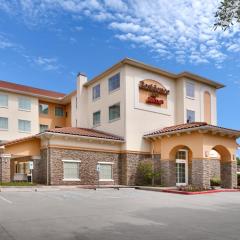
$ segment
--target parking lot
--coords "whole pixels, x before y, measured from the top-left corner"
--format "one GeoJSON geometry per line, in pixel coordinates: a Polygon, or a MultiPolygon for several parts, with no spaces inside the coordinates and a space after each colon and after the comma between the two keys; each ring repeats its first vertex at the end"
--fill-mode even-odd
{"type": "Polygon", "coordinates": [[[0,240],[6,240],[15,239],[19,240],[38,239],[53,239],[90,240],[94,239],[135,240],[162,239],[166,240],[179,239],[214,239],[221,240],[240,239],[240,193],[222,193],[203,195],[196,195],[188,196],[138,190],[130,189],[123,189],[117,190],[111,189],[87,190],[79,189],[81,190],[61,191],[19,192],[0,192],[0,240]]]}

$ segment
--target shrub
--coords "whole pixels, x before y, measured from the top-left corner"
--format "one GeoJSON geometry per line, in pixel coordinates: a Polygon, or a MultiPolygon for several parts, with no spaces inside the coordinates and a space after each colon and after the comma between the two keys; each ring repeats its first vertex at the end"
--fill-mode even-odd
{"type": "Polygon", "coordinates": [[[240,174],[237,174],[237,185],[240,186],[240,174]]]}
{"type": "Polygon", "coordinates": [[[216,177],[214,177],[210,179],[210,182],[211,186],[220,186],[221,185],[221,181],[220,178],[216,177]]]}
{"type": "Polygon", "coordinates": [[[138,164],[137,175],[137,179],[136,184],[139,185],[152,185],[153,181],[153,179],[161,177],[160,176],[160,172],[154,171],[154,167],[152,161],[146,161],[144,162],[140,162],[139,166],[138,164]]]}

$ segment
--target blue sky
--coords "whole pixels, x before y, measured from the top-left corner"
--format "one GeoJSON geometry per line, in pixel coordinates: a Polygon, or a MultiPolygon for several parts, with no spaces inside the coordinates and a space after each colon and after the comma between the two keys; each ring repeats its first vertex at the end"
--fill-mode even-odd
{"type": "Polygon", "coordinates": [[[6,1],[0,0],[0,79],[49,89],[67,93],[75,88],[75,77],[78,71],[86,73],[90,79],[121,59],[125,57],[130,57],[176,73],[186,70],[226,84],[226,88],[218,91],[218,124],[222,126],[239,129],[240,124],[240,27],[236,25],[227,31],[213,31],[214,15],[219,1],[205,0],[175,0],[171,1],[165,0],[134,0],[130,1],[112,0],[37,0],[33,1],[27,0],[12,0],[6,1]]]}

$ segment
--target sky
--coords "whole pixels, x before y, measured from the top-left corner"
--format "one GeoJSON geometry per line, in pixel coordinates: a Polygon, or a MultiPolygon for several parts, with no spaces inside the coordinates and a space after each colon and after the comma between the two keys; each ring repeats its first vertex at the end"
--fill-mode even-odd
{"type": "Polygon", "coordinates": [[[214,30],[214,15],[219,4],[219,0],[132,0],[126,1],[118,0],[0,0],[0,79],[66,93],[75,89],[76,74],[83,71],[90,79],[125,57],[129,57],[175,73],[190,71],[194,73],[225,84],[227,87],[218,91],[218,125],[236,129],[240,129],[240,25],[235,25],[226,31],[220,29],[214,30]]]}

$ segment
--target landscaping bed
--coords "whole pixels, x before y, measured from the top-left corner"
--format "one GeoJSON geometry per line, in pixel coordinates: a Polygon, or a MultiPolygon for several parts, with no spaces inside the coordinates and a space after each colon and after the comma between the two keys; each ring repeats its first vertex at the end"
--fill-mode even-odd
{"type": "Polygon", "coordinates": [[[31,186],[35,186],[36,184],[29,182],[7,182],[9,183],[0,182],[0,187],[22,187],[31,186]]]}

